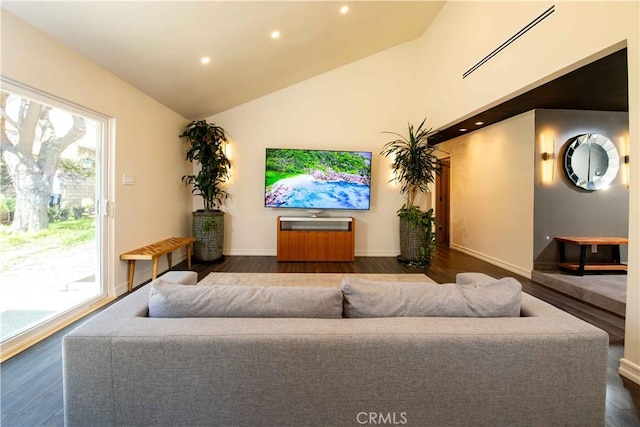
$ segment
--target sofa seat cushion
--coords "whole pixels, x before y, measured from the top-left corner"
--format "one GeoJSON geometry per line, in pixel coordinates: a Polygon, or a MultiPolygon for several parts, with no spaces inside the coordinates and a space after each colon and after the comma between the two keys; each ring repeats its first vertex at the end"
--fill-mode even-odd
{"type": "Polygon", "coordinates": [[[414,284],[386,282],[379,282],[354,278],[344,278],[342,286],[344,301],[344,316],[351,318],[388,317],[520,317],[522,295],[521,284],[513,278],[506,278],[489,282],[463,285],[451,284],[414,284]]]}
{"type": "Polygon", "coordinates": [[[342,294],[339,289],[324,288],[282,287],[273,286],[267,287],[225,285],[219,286],[185,286],[158,280],[151,284],[149,299],[149,317],[170,318],[199,317],[244,317],[319,318],[342,318],[342,294]]]}

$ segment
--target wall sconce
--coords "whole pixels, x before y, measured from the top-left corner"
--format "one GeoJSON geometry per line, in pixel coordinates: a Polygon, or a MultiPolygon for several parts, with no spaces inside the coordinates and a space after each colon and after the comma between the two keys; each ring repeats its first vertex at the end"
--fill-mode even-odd
{"type": "Polygon", "coordinates": [[[392,155],[390,159],[391,161],[390,166],[390,170],[389,174],[390,178],[388,182],[394,187],[398,186],[398,181],[397,172],[395,168],[394,170],[395,159],[395,155],[396,154],[392,155]]]}
{"type": "MultiPolygon", "coordinates": [[[[224,149],[225,155],[231,162],[231,154],[230,141],[226,141],[225,143],[224,141],[224,149]]],[[[230,182],[232,178],[231,173],[231,167],[227,168],[227,173],[226,182],[230,182]]]]}
{"type": "Polygon", "coordinates": [[[555,132],[542,132],[540,135],[540,140],[541,164],[540,174],[541,184],[543,185],[552,183],[554,179],[555,159],[555,132]]]}
{"type": "Polygon", "coordinates": [[[620,142],[622,157],[621,155],[622,165],[622,176],[623,184],[625,184],[627,188],[629,188],[630,174],[630,166],[629,143],[628,135],[620,138],[620,142]]]}

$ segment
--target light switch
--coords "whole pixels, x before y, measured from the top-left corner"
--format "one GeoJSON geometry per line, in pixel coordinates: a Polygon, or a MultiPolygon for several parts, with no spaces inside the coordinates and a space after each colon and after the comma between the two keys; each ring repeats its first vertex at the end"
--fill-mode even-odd
{"type": "Polygon", "coordinates": [[[133,185],[134,183],[134,179],[133,175],[125,173],[124,175],[123,173],[123,185],[133,185]]]}

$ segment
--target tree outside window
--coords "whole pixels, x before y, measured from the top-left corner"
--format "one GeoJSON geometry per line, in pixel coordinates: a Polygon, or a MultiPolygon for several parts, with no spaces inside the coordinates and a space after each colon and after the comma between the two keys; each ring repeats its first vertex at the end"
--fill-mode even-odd
{"type": "MultiPolygon", "coordinates": [[[[47,228],[50,220],[49,210],[51,197],[54,193],[54,181],[60,178],[61,154],[73,144],[83,138],[87,132],[87,124],[85,119],[76,115],[61,111],[49,106],[3,91],[0,95],[0,125],[1,151],[3,174],[11,184],[15,197],[13,204],[12,223],[11,227],[14,231],[25,232],[35,232],[47,228]]],[[[4,200],[11,199],[3,196],[4,200]]]]}

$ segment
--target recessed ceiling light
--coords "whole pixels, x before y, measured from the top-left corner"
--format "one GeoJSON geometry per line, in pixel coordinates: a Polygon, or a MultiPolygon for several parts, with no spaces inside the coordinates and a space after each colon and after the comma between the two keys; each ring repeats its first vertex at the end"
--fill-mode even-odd
{"type": "Polygon", "coordinates": [[[280,32],[276,30],[271,33],[271,38],[276,39],[280,37],[280,32]]]}
{"type": "Polygon", "coordinates": [[[342,14],[346,14],[349,10],[349,7],[347,5],[343,5],[340,9],[340,13],[342,14]]]}
{"type": "Polygon", "coordinates": [[[479,126],[484,124],[484,122],[482,121],[477,121],[479,122],[475,122],[475,125],[479,126]]]}
{"type": "Polygon", "coordinates": [[[211,59],[210,58],[205,56],[200,59],[200,62],[203,64],[207,64],[211,62],[211,59]]]}
{"type": "Polygon", "coordinates": [[[460,128],[459,131],[461,132],[465,132],[468,130],[465,128],[460,128]]]}

